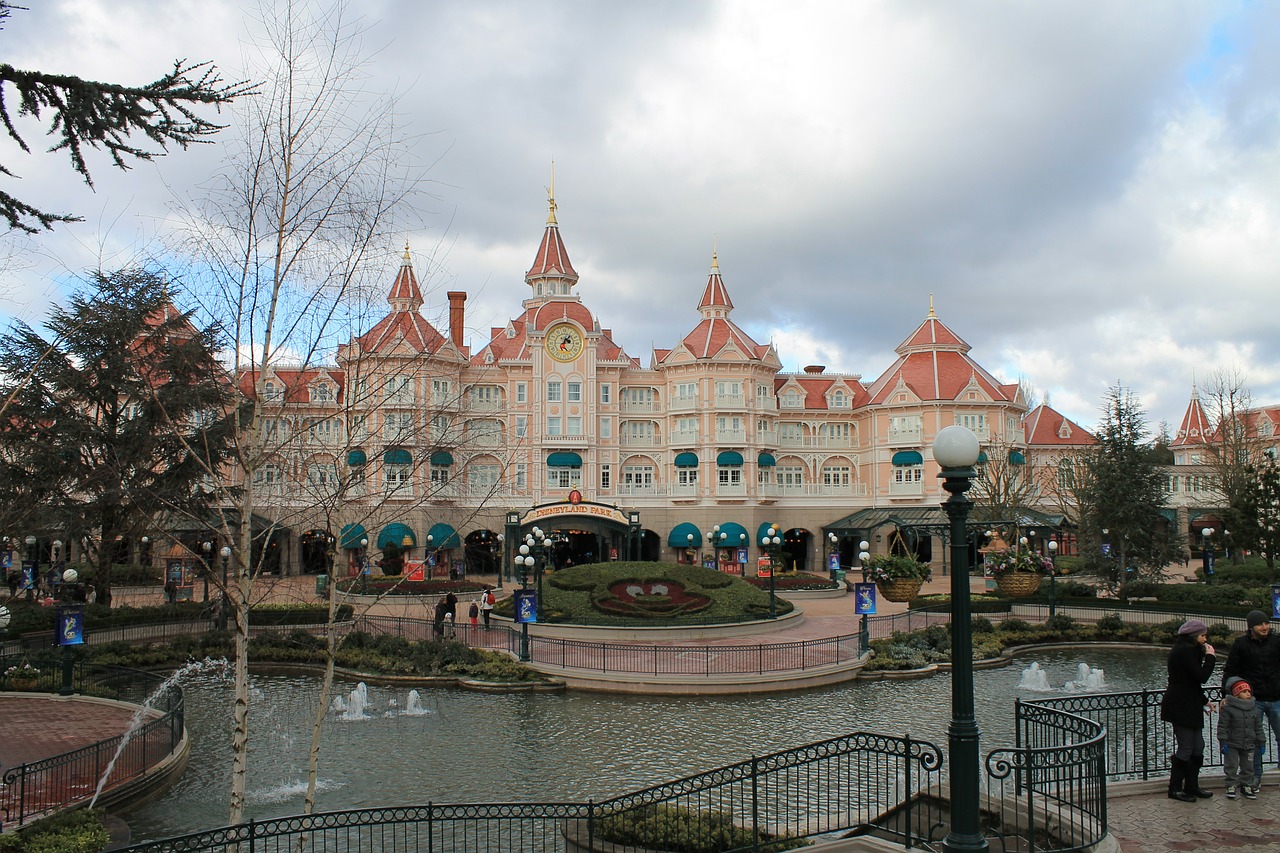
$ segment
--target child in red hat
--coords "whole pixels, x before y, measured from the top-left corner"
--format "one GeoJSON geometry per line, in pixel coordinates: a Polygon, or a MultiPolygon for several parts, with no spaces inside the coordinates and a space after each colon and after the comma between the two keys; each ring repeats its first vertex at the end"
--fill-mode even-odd
{"type": "Polygon", "coordinates": [[[1247,799],[1256,799],[1258,781],[1253,776],[1253,751],[1265,744],[1265,732],[1261,715],[1257,713],[1251,687],[1247,681],[1238,677],[1230,677],[1224,684],[1224,700],[1221,705],[1217,731],[1217,735],[1224,752],[1224,768],[1227,784],[1226,793],[1227,799],[1235,799],[1238,787],[1247,799]]]}

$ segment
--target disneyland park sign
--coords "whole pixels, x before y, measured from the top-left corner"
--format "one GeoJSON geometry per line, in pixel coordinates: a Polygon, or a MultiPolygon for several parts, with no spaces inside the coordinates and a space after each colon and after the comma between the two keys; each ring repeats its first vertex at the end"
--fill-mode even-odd
{"type": "Polygon", "coordinates": [[[576,502],[572,501],[535,507],[525,514],[521,520],[521,526],[531,523],[563,516],[587,516],[611,521],[623,525],[628,523],[628,516],[614,506],[585,502],[576,502]]]}

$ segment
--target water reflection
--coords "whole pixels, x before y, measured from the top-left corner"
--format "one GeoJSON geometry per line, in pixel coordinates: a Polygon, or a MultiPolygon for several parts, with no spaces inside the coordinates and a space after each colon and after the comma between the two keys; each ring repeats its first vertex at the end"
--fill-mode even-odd
{"type": "MultiPolygon", "coordinates": [[[[912,735],[945,746],[951,681],[945,674],[924,680],[860,682],[800,693],[727,697],[654,697],[588,693],[491,695],[458,690],[423,690],[412,704],[408,688],[368,687],[363,717],[349,717],[350,704],[329,712],[324,732],[317,811],[405,804],[601,798],[747,758],[861,730],[912,735]]],[[[136,840],[170,836],[226,823],[230,765],[231,686],[215,676],[200,676],[186,684],[192,756],[186,775],[167,795],[128,816],[136,840]]],[[[249,815],[256,818],[301,812],[307,750],[318,680],[304,677],[257,676],[251,725],[249,815]]],[[[1031,655],[1005,668],[975,672],[976,710],[983,733],[983,751],[1011,743],[1013,696],[1040,697],[1062,691],[1082,664],[1105,671],[1109,691],[1163,686],[1165,651],[1146,651],[1061,651],[1031,655]],[[1049,691],[1018,689],[1024,668],[1034,660],[1045,675],[1049,691]]],[[[336,685],[334,695],[350,697],[356,684],[336,685]]]]}

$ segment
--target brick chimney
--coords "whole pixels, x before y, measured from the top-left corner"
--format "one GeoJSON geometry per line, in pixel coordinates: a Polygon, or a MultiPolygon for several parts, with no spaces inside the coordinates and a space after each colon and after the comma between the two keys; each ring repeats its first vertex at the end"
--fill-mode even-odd
{"type": "Polygon", "coordinates": [[[467,296],[465,292],[447,292],[449,307],[449,332],[451,340],[457,348],[463,349],[464,318],[464,306],[467,296]]]}
{"type": "Polygon", "coordinates": [[[807,374],[822,374],[825,369],[825,365],[808,365],[803,368],[803,372],[807,374]]]}

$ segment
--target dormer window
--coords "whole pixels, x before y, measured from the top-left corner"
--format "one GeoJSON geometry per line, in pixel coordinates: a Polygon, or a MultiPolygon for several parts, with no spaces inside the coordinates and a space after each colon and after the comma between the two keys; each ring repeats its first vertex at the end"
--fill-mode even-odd
{"type": "Polygon", "coordinates": [[[310,387],[310,396],[311,402],[332,402],[334,396],[332,386],[326,383],[320,383],[310,387]]]}
{"type": "Polygon", "coordinates": [[[833,391],[830,397],[829,404],[830,408],[849,408],[849,396],[842,390],[837,389],[833,391]]]}
{"type": "Polygon", "coordinates": [[[263,397],[265,401],[272,402],[281,402],[283,395],[283,389],[279,387],[272,381],[265,381],[263,387],[263,397]]]}
{"type": "Polygon", "coordinates": [[[1058,437],[1065,440],[1071,436],[1071,430],[1069,425],[1065,422],[1063,422],[1058,431],[1058,437]]]}
{"type": "Polygon", "coordinates": [[[795,389],[786,389],[781,396],[781,402],[783,407],[788,408],[803,408],[803,397],[799,391],[795,389]]]}

